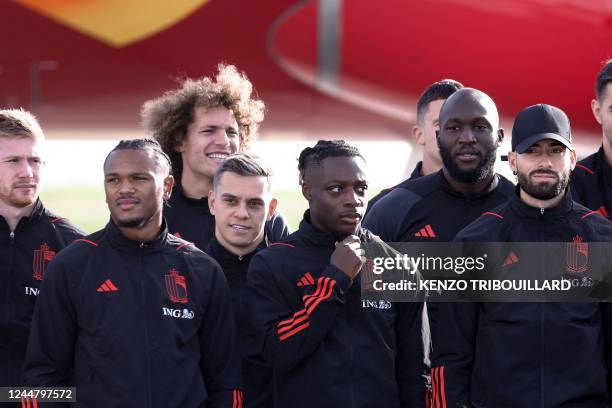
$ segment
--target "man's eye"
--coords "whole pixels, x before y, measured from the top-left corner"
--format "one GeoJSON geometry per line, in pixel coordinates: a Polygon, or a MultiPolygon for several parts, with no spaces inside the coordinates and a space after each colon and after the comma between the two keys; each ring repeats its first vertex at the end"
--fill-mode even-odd
{"type": "Polygon", "coordinates": [[[117,182],[118,180],[118,178],[107,178],[106,181],[106,183],[113,184],[117,182]]]}
{"type": "Polygon", "coordinates": [[[342,190],[341,186],[332,186],[328,188],[328,192],[329,191],[333,193],[338,193],[342,190]]]}
{"type": "Polygon", "coordinates": [[[228,204],[235,204],[237,200],[232,198],[225,198],[224,201],[225,202],[228,204]]]}
{"type": "Polygon", "coordinates": [[[263,206],[264,205],[260,202],[250,202],[248,205],[253,208],[259,208],[263,206]]]}
{"type": "Polygon", "coordinates": [[[368,188],[367,186],[361,186],[356,189],[358,193],[358,194],[362,195],[366,195],[365,194],[368,188]]]}

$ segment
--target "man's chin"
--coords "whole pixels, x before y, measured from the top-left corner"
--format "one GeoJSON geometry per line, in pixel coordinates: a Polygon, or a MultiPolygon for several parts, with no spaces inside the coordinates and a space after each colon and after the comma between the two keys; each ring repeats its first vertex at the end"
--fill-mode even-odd
{"type": "Polygon", "coordinates": [[[141,228],[145,226],[147,222],[147,219],[143,218],[123,219],[114,218],[114,221],[117,226],[123,228],[137,228],[135,229],[141,228]]]}
{"type": "Polygon", "coordinates": [[[8,203],[11,207],[18,208],[22,209],[32,205],[37,201],[38,197],[37,195],[35,196],[28,196],[12,197],[9,201],[8,199],[8,203]]]}

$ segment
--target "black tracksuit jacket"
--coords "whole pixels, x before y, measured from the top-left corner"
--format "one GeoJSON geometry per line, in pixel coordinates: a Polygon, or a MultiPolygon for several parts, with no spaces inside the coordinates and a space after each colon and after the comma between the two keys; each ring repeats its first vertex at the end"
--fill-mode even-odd
{"type": "Polygon", "coordinates": [[[570,185],[572,193],[573,199],[588,208],[598,211],[603,215],[609,219],[612,214],[612,167],[607,164],[602,146],[597,152],[587,157],[578,163],[572,173],[570,185]]]}
{"type": "Polygon", "coordinates": [[[263,360],[260,352],[252,347],[255,343],[248,340],[253,336],[253,332],[248,325],[248,316],[249,312],[246,308],[246,285],[248,268],[251,260],[257,252],[267,247],[268,243],[265,238],[257,249],[249,254],[242,256],[236,255],[225,249],[214,236],[205,251],[216,260],[223,270],[230,289],[235,321],[238,334],[237,341],[241,348],[242,364],[242,382],[244,393],[244,399],[243,406],[250,408],[258,407],[265,408],[272,406],[272,370],[263,360]]]}
{"type": "Polygon", "coordinates": [[[229,290],[223,273],[217,262],[191,244],[170,235],[165,228],[152,242],[141,243],[128,240],[111,221],[104,229],[72,244],[59,254],[48,267],[34,314],[24,369],[24,384],[32,386],[77,386],[77,407],[233,407],[240,404],[240,359],[235,343],[234,321],[229,290]]]}
{"type": "Polygon", "coordinates": [[[451,242],[459,231],[477,218],[483,213],[507,201],[514,193],[514,186],[511,182],[500,175],[496,175],[488,190],[484,193],[468,195],[453,190],[441,171],[413,180],[408,180],[400,184],[372,207],[364,221],[364,227],[376,234],[385,242],[451,242]]]}
{"type": "MultiPolygon", "coordinates": [[[[252,325],[257,331],[255,340],[264,358],[273,369],[273,395],[275,407],[335,407],[422,407],[425,403],[425,390],[423,378],[423,345],[421,337],[422,303],[361,302],[360,275],[352,282],[341,270],[330,264],[330,258],[335,248],[334,243],[343,239],[329,234],[318,232],[311,226],[307,212],[298,230],[281,243],[275,243],[257,253],[251,262],[247,278],[247,305],[252,325]]],[[[362,229],[359,234],[364,241],[369,233],[362,229]]]]}
{"type": "Polygon", "coordinates": [[[4,218],[0,216],[0,257],[3,261],[0,264],[0,387],[19,386],[22,367],[26,349],[32,316],[40,285],[47,266],[57,253],[77,238],[85,235],[67,221],[50,213],[39,200],[35,205],[30,216],[21,218],[14,231],[10,230],[4,218]]]}
{"type": "MultiPolygon", "coordinates": [[[[452,242],[458,232],[485,212],[507,201],[514,193],[514,185],[501,175],[496,175],[486,192],[468,195],[456,191],[449,185],[441,170],[435,173],[402,183],[372,207],[364,221],[364,226],[386,242],[452,242]]],[[[428,303],[428,316],[432,334],[435,334],[437,303],[428,303]]]]}
{"type": "MultiPolygon", "coordinates": [[[[197,248],[204,250],[215,234],[215,217],[210,213],[207,196],[200,199],[195,199],[186,197],[179,182],[174,188],[170,199],[164,209],[164,216],[168,225],[168,231],[172,234],[178,237],[194,243],[197,248]]],[[[266,235],[271,242],[280,241],[289,235],[288,225],[280,213],[274,213],[271,220],[267,221],[265,227],[266,235]]]]}
{"type": "MultiPolygon", "coordinates": [[[[438,340],[433,349],[432,374],[434,389],[434,407],[520,407],[531,408],[574,407],[578,408],[607,407],[612,406],[612,377],[608,368],[612,366],[612,309],[609,303],[567,302],[509,303],[458,303],[441,305],[439,314],[440,320],[438,340]]],[[[577,234],[586,242],[612,242],[612,223],[600,215],[573,201],[569,192],[558,206],[544,210],[528,206],[516,195],[507,203],[482,216],[458,234],[457,240],[469,242],[571,242],[577,234]]]]}
{"type": "Polygon", "coordinates": [[[422,177],[422,161],[419,161],[413,170],[409,178],[405,180],[401,183],[395,186],[390,188],[386,188],[382,190],[375,196],[369,199],[366,214],[367,216],[368,211],[382,198],[395,189],[403,183],[422,177]]]}

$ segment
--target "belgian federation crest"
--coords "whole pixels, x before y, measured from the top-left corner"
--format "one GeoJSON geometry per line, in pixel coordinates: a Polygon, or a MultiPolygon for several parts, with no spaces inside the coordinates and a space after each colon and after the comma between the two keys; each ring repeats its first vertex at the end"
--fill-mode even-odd
{"type": "Polygon", "coordinates": [[[577,234],[573,239],[573,242],[567,243],[566,258],[566,268],[569,273],[580,273],[588,271],[589,252],[588,243],[582,242],[583,238],[577,234]]]}
{"type": "Polygon", "coordinates": [[[180,275],[176,269],[172,268],[169,272],[170,273],[165,275],[165,284],[168,296],[171,301],[175,303],[181,303],[183,304],[188,302],[188,294],[186,282],[185,277],[180,275]]]}
{"type": "Polygon", "coordinates": [[[43,279],[44,272],[48,263],[52,260],[56,253],[50,249],[46,243],[41,243],[40,248],[33,251],[33,279],[40,281],[43,279]]]}

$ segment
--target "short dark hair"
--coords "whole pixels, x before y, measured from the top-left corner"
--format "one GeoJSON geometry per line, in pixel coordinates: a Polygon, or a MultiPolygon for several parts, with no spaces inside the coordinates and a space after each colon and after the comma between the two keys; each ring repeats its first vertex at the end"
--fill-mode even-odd
{"type": "Polygon", "coordinates": [[[260,159],[256,156],[244,153],[237,153],[227,157],[222,163],[216,171],[213,180],[213,189],[216,190],[222,178],[223,174],[229,172],[234,173],[240,176],[251,177],[266,177],[268,185],[268,190],[270,190],[272,173],[270,169],[264,166],[260,159]]]}
{"type": "Polygon", "coordinates": [[[417,121],[421,123],[428,108],[430,103],[436,100],[444,100],[446,99],[458,90],[463,88],[465,86],[457,81],[450,79],[443,79],[428,86],[420,97],[417,103],[417,121]]]}
{"type": "Polygon", "coordinates": [[[154,154],[158,163],[167,167],[168,174],[171,174],[172,167],[170,158],[163,150],[160,144],[155,140],[147,138],[141,138],[139,139],[133,139],[121,140],[108,154],[105,159],[103,167],[105,167],[108,159],[113,152],[120,150],[145,150],[150,149],[154,154]]]}
{"type": "Polygon", "coordinates": [[[596,79],[595,94],[599,102],[603,99],[607,84],[612,82],[612,59],[610,59],[605,62],[603,66],[599,72],[596,79]]]}
{"type": "Polygon", "coordinates": [[[314,165],[320,165],[323,160],[330,157],[359,157],[365,160],[357,148],[353,147],[343,140],[319,140],[314,147],[308,147],[302,150],[298,159],[298,163],[299,179],[300,185],[303,183],[304,175],[306,169],[314,165]]]}

